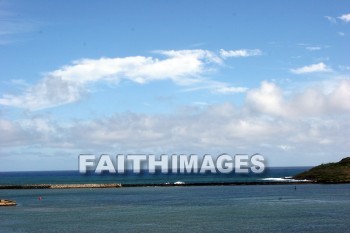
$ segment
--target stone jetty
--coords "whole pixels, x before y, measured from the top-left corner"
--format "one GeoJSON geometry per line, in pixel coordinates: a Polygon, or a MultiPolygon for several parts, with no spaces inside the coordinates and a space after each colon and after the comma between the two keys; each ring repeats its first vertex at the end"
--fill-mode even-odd
{"type": "Polygon", "coordinates": [[[0,185],[0,190],[3,189],[67,189],[88,188],[111,188],[134,187],[162,187],[185,186],[227,186],[250,185],[284,185],[307,184],[315,184],[319,182],[311,181],[263,181],[253,182],[248,182],[221,182],[199,183],[186,183],[182,182],[168,183],[157,184],[151,183],[145,184],[108,184],[46,184],[24,185],[0,185]]]}
{"type": "Polygon", "coordinates": [[[121,184],[117,184],[113,183],[115,184],[44,184],[24,185],[0,185],[0,189],[67,189],[86,188],[120,188],[121,186],[121,184]]]}

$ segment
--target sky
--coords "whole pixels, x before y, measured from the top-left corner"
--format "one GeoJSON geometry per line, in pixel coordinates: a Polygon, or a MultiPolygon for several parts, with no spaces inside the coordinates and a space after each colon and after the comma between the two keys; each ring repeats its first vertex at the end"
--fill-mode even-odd
{"type": "Polygon", "coordinates": [[[317,1],[262,1],[258,0],[240,1],[88,1],[0,0],[0,171],[61,170],[77,170],[79,154],[110,155],[134,153],[163,154],[248,154],[260,153],[265,156],[268,166],[310,166],[337,161],[350,154],[350,1],[317,1]]]}

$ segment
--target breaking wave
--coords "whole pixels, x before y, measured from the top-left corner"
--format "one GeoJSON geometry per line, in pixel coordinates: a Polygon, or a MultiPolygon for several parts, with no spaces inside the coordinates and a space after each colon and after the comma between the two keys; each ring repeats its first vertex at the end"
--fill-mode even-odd
{"type": "Polygon", "coordinates": [[[294,179],[291,177],[286,177],[282,178],[264,178],[260,180],[269,181],[284,182],[306,182],[311,180],[298,180],[294,179]]]}
{"type": "Polygon", "coordinates": [[[173,183],[176,185],[184,185],[186,183],[181,181],[177,181],[173,183]]]}

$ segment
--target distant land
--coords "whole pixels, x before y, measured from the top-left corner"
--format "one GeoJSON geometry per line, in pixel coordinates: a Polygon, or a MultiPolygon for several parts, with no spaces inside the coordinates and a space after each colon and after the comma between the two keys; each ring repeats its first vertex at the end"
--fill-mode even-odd
{"type": "Polygon", "coordinates": [[[329,163],[320,165],[310,169],[310,170],[306,171],[295,176],[293,178],[297,180],[301,180],[305,179],[314,181],[320,183],[350,183],[350,157],[345,157],[347,158],[344,158],[340,161],[336,163],[329,163]]]}

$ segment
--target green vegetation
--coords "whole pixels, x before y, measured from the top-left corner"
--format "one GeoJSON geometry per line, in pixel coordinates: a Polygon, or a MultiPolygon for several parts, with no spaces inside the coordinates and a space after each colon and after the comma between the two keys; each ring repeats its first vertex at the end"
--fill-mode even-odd
{"type": "Polygon", "coordinates": [[[350,157],[347,157],[336,163],[332,163],[324,164],[317,166],[307,171],[294,176],[294,179],[299,179],[297,180],[305,179],[312,180],[317,182],[326,183],[349,183],[350,181],[350,157]]]}

